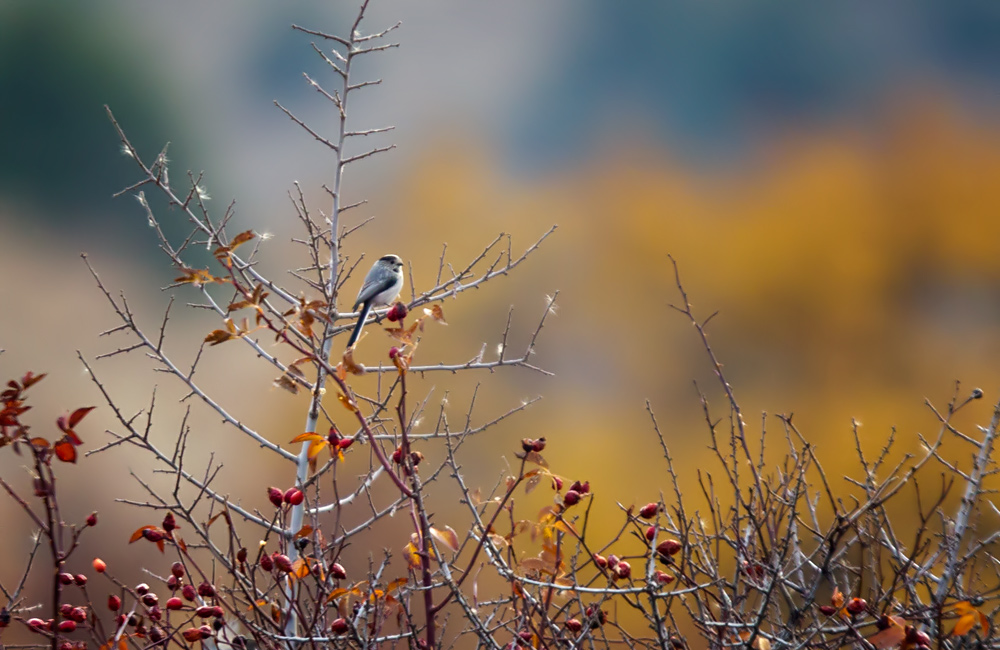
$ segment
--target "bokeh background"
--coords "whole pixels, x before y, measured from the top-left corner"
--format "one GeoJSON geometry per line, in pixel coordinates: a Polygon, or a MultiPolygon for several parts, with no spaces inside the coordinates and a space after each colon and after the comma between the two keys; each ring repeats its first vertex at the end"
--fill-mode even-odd
{"type": "MultiPolygon", "coordinates": [[[[924,398],[942,406],[955,392],[981,386],[987,394],[960,419],[963,427],[988,420],[1000,389],[1000,66],[1000,6],[995,3],[614,3],[591,1],[475,3],[375,0],[363,29],[374,32],[401,20],[397,49],[367,60],[361,71],[384,81],[352,107],[356,129],[395,124],[395,150],[349,169],[344,198],[370,201],[344,219],[376,218],[348,241],[349,259],[395,251],[411,263],[419,290],[431,286],[443,242],[456,266],[472,258],[499,232],[511,233],[516,253],[556,223],[560,228],[519,271],[444,306],[450,326],[429,331],[418,355],[421,362],[461,362],[498,343],[507,311],[514,305],[515,345],[526,342],[550,295],[559,290],[558,311],[543,331],[535,361],[555,377],[517,370],[475,377],[484,384],[474,413],[481,422],[539,394],[544,400],[468,445],[464,469],[487,489],[502,475],[521,437],[545,435],[554,472],[591,481],[604,509],[598,522],[614,521],[616,504],[646,503],[669,486],[644,406],[648,398],[687,480],[711,462],[695,379],[722,417],[726,411],[692,327],[667,305],[678,300],[668,254],[676,259],[695,308],[702,318],[716,311],[710,338],[756,435],[764,413],[790,413],[836,475],[854,472],[853,418],[873,452],[896,426],[900,454],[937,428],[924,398]]],[[[316,210],[328,208],[321,184],[331,181],[328,153],[276,109],[275,98],[319,129],[333,125],[329,107],[300,76],[330,80],[306,36],[289,29],[292,23],[336,33],[348,29],[353,3],[132,2],[104,0],[80,4],[16,0],[0,3],[0,366],[6,378],[31,370],[51,374],[37,389],[36,426],[40,434],[65,409],[102,402],[74,352],[92,358],[123,343],[97,334],[117,323],[77,254],[84,250],[113,291],[124,290],[148,327],[156,327],[168,296],[159,290],[173,277],[134,198],[111,195],[138,179],[103,111],[107,103],[148,160],[168,142],[173,182],[201,169],[217,215],[236,200],[235,226],[273,235],[262,251],[263,267],[276,271],[298,265],[290,238],[300,235],[287,194],[297,180],[316,210]]],[[[148,561],[148,549],[124,548],[126,535],[155,516],[112,506],[112,498],[137,494],[128,472],[149,473],[149,459],[119,450],[64,470],[82,516],[96,508],[114,519],[82,554],[113,554],[122,561],[148,561]]],[[[222,345],[202,379],[226,405],[276,441],[300,434],[304,402],[270,386],[272,372],[222,345]]],[[[222,449],[229,469],[222,475],[242,501],[264,504],[263,481],[285,485],[290,475],[253,450],[242,452],[212,414],[194,405],[201,454],[222,449]]],[[[153,384],[162,390],[157,434],[168,440],[180,416],[178,388],[138,360],[112,360],[96,366],[129,413],[146,407],[153,384]]],[[[445,394],[453,422],[463,418],[473,383],[466,377],[427,376],[415,390],[429,396],[427,427],[445,394]]],[[[219,326],[203,312],[176,309],[169,336],[178,361],[190,359],[204,333],[219,326]]],[[[86,443],[96,447],[114,424],[106,407],[87,419],[86,443]]],[[[359,356],[373,364],[389,345],[373,330],[359,356]]],[[[9,556],[29,541],[4,523],[9,556]]],[[[4,453],[4,474],[28,481],[16,458],[4,453]]],[[[27,523],[8,500],[0,502],[3,522],[27,523]]],[[[4,561],[0,579],[13,580],[16,567],[4,561]]],[[[441,503],[456,499],[442,483],[441,503]]]]}

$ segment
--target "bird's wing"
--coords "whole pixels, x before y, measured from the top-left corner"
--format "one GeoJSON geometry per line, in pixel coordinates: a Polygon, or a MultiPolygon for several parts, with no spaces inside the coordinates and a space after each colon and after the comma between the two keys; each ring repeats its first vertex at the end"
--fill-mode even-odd
{"type": "Polygon", "coordinates": [[[390,274],[386,274],[386,276],[375,279],[366,278],[366,281],[359,292],[358,296],[353,308],[356,311],[359,305],[369,301],[375,296],[391,287],[395,283],[395,278],[390,274]]]}

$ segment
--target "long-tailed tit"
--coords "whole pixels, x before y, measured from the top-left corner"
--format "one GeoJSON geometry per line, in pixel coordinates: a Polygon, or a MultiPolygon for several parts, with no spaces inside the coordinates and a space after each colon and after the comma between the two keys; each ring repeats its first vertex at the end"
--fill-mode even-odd
{"type": "Polygon", "coordinates": [[[376,261],[368,273],[360,290],[353,308],[356,312],[362,305],[358,321],[346,346],[349,350],[357,341],[372,307],[389,305],[399,295],[404,283],[404,276],[402,270],[403,263],[401,258],[393,253],[382,257],[376,261]]]}

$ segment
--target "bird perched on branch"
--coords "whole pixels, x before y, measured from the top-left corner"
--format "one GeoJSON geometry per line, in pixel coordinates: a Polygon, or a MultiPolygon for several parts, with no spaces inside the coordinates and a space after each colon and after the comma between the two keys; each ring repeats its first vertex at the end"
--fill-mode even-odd
{"type": "Polygon", "coordinates": [[[353,307],[356,312],[361,305],[359,318],[346,347],[350,349],[357,342],[369,314],[373,307],[389,305],[399,295],[404,283],[404,276],[402,270],[403,262],[401,258],[393,253],[382,257],[376,261],[366,276],[353,307]]]}

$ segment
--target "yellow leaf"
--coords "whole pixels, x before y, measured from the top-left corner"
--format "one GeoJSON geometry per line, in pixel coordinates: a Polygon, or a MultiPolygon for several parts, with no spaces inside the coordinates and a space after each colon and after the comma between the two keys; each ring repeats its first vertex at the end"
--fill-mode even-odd
{"type": "Polygon", "coordinates": [[[305,432],[300,434],[291,440],[290,443],[291,444],[299,443],[309,441],[321,441],[326,440],[321,436],[314,432],[305,432]]]}
{"type": "Polygon", "coordinates": [[[421,565],[421,558],[418,547],[410,541],[404,548],[407,554],[407,558],[411,568],[418,569],[421,565]]]}

